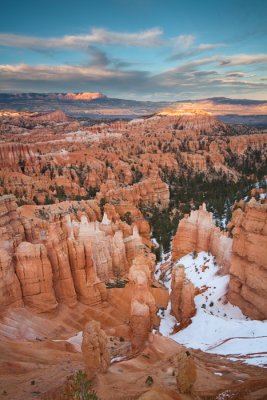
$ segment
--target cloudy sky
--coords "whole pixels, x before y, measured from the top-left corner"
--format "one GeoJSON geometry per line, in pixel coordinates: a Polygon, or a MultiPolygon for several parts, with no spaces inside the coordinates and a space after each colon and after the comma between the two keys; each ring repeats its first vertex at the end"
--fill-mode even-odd
{"type": "Polygon", "coordinates": [[[223,96],[238,98],[267,99],[267,1],[262,0],[91,0],[11,0],[1,3],[0,46],[0,92],[61,92],[100,91],[111,97],[152,100],[179,100],[223,96]]]}

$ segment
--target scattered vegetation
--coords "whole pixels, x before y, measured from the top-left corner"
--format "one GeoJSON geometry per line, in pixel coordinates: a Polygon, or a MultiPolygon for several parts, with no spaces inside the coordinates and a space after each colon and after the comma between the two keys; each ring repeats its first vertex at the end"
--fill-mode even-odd
{"type": "Polygon", "coordinates": [[[152,386],[154,382],[153,378],[150,376],[149,375],[146,379],[145,384],[148,386],[152,386]]]}
{"type": "Polygon", "coordinates": [[[85,372],[79,370],[76,374],[71,376],[67,378],[67,380],[65,384],[63,398],[66,400],[100,400],[100,398],[99,398],[94,390],[92,390],[92,386],[91,381],[88,380],[85,372]]]}
{"type": "Polygon", "coordinates": [[[131,212],[127,211],[121,218],[121,220],[125,222],[129,225],[131,225],[133,221],[132,222],[132,217],[131,212]]]}

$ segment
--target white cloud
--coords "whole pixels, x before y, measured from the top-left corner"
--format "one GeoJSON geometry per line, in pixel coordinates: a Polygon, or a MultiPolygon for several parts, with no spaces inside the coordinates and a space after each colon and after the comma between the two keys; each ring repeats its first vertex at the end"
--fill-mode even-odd
{"type": "Polygon", "coordinates": [[[241,54],[234,56],[218,57],[218,61],[219,61],[221,66],[230,66],[243,65],[262,64],[267,63],[267,54],[241,54]]]}
{"type": "Polygon", "coordinates": [[[206,51],[215,49],[219,48],[226,47],[226,45],[222,43],[217,43],[219,44],[202,44],[197,47],[200,51],[206,51]]]}
{"type": "Polygon", "coordinates": [[[171,43],[174,47],[176,49],[187,49],[192,46],[196,38],[194,35],[188,34],[190,35],[180,35],[171,39],[171,43]]]}
{"type": "Polygon", "coordinates": [[[126,77],[127,73],[116,70],[95,67],[89,66],[77,66],[59,65],[55,66],[47,65],[38,65],[34,66],[25,64],[17,64],[15,65],[0,65],[1,80],[8,80],[13,79],[26,80],[33,81],[31,80],[64,81],[70,79],[77,79],[84,78],[92,80],[99,80],[109,78],[109,79],[122,77],[126,77]]]}
{"type": "Polygon", "coordinates": [[[160,46],[162,43],[162,30],[158,28],[154,28],[134,33],[120,32],[115,32],[100,28],[93,28],[89,34],[79,35],[68,35],[60,37],[51,37],[45,38],[12,34],[4,33],[0,33],[0,45],[20,48],[39,49],[44,49],[48,50],[51,49],[66,48],[73,49],[77,48],[82,49],[86,48],[92,44],[103,44],[118,45],[140,47],[151,47],[160,46]]]}

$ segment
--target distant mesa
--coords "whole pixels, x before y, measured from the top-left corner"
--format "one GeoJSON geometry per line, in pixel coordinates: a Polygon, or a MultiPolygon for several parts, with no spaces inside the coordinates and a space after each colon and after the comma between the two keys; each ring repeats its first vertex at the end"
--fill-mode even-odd
{"type": "Polygon", "coordinates": [[[106,98],[106,96],[100,92],[83,92],[81,93],[72,93],[62,94],[58,95],[59,99],[68,100],[85,101],[89,101],[97,99],[101,99],[106,98]]]}
{"type": "Polygon", "coordinates": [[[181,116],[186,115],[191,116],[200,115],[207,116],[211,115],[211,113],[203,110],[202,109],[186,108],[183,108],[179,109],[168,109],[162,110],[157,113],[158,115],[167,116],[181,116]]]}

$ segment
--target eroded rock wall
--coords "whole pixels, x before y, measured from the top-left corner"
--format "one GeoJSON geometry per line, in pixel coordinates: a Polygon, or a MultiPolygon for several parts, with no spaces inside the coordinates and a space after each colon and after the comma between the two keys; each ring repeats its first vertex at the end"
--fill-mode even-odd
{"type": "Polygon", "coordinates": [[[150,288],[155,260],[152,254],[146,256],[144,253],[140,253],[134,260],[129,272],[129,277],[131,284],[133,287],[130,311],[131,340],[133,352],[139,351],[145,344],[153,327],[156,317],[156,304],[150,288]]]}
{"type": "MultiPolygon", "coordinates": [[[[88,305],[96,305],[107,301],[107,290],[105,285],[109,280],[126,277],[129,271],[129,267],[136,256],[144,245],[135,222],[129,225],[121,220],[115,209],[110,207],[114,218],[110,220],[105,212],[102,222],[97,220],[101,215],[94,201],[69,203],[44,207],[32,206],[22,207],[19,212],[13,195],[0,197],[0,306],[4,307],[9,306],[19,307],[24,305],[38,312],[46,312],[54,310],[60,302],[70,307],[75,306],[78,301],[88,305]]],[[[136,212],[140,222],[142,222],[140,215],[136,212]]]]}
{"type": "Polygon", "coordinates": [[[183,265],[178,265],[173,268],[172,273],[171,290],[172,288],[170,299],[171,297],[171,313],[181,325],[183,327],[187,326],[191,322],[191,318],[195,315],[196,309],[194,300],[195,292],[195,288],[191,281],[186,279],[185,270],[183,265]]]}
{"type": "Polygon", "coordinates": [[[186,215],[180,222],[175,236],[172,243],[172,258],[174,262],[187,254],[194,251],[198,252],[203,251],[211,252],[216,258],[219,265],[223,267],[225,272],[229,271],[232,249],[232,240],[227,233],[223,232],[219,228],[215,226],[212,213],[207,211],[204,203],[197,211],[191,211],[190,215],[186,215]]]}
{"type": "Polygon", "coordinates": [[[239,207],[234,213],[232,220],[233,248],[230,271],[230,280],[228,298],[231,303],[240,307],[244,314],[248,315],[251,319],[267,319],[267,310],[266,306],[267,302],[267,204],[261,204],[252,199],[242,211],[239,207]]]}

